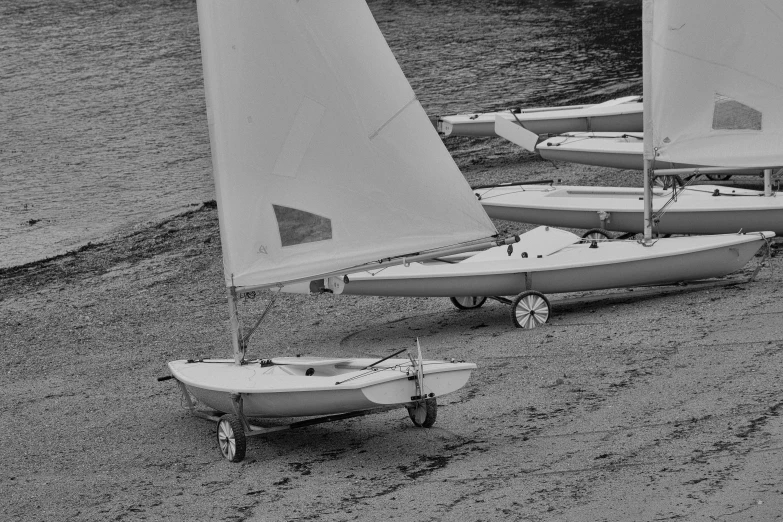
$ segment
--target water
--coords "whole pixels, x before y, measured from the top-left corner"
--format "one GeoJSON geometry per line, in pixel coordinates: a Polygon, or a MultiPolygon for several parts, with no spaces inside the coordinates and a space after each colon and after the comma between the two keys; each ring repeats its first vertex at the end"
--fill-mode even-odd
{"type": "MultiPolygon", "coordinates": [[[[55,255],[136,224],[154,220],[214,197],[195,5],[191,0],[22,0],[0,4],[0,222],[0,267],[12,266],[55,255]]],[[[397,58],[428,114],[447,114],[604,100],[618,93],[641,92],[641,7],[638,1],[605,0],[537,1],[370,1],[370,7],[397,58]]]]}

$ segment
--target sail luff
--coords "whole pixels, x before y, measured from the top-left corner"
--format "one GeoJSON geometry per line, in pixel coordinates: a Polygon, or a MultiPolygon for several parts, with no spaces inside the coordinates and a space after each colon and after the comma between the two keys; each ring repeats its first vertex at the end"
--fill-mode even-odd
{"type": "Polygon", "coordinates": [[[643,112],[644,134],[643,141],[644,145],[643,156],[644,206],[644,221],[643,228],[644,244],[650,244],[652,240],[652,171],[654,159],[653,141],[652,98],[652,68],[651,55],[652,37],[654,14],[654,7],[653,0],[643,0],[642,26],[643,46],[643,112]]]}
{"type": "Polygon", "coordinates": [[[652,102],[653,98],[652,73],[652,45],[654,14],[654,0],[643,0],[642,11],[642,33],[643,83],[643,129],[644,133],[643,137],[644,147],[643,152],[645,160],[654,160],[653,149],[653,120],[652,115],[653,111],[652,102]]]}
{"type": "MultiPolygon", "coordinates": [[[[211,79],[219,75],[218,71],[213,70],[214,66],[219,63],[218,58],[214,56],[213,48],[205,43],[214,40],[212,24],[213,18],[201,15],[204,7],[198,6],[198,21],[204,83],[206,112],[208,128],[210,139],[210,154],[217,202],[227,201],[222,179],[223,180],[221,164],[222,153],[219,149],[219,141],[215,138],[220,131],[216,129],[215,104],[220,100],[211,94],[211,79]]],[[[221,242],[222,259],[224,267],[224,275],[226,287],[232,287],[231,272],[228,267],[232,266],[231,257],[231,251],[227,246],[227,237],[225,211],[225,206],[218,204],[217,209],[218,213],[219,235],[221,242]]],[[[221,107],[217,107],[218,112],[221,107]]]]}

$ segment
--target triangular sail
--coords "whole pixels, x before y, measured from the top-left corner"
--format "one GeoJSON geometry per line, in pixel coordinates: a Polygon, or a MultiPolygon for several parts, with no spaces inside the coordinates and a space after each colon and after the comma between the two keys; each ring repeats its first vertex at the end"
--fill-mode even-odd
{"type": "Polygon", "coordinates": [[[340,270],[376,260],[477,240],[497,233],[423,111],[365,3],[357,0],[324,1],[318,0],[199,0],[198,10],[210,134],[227,286],[242,288],[264,286],[340,270]]]}
{"type": "Polygon", "coordinates": [[[729,167],[769,167],[783,165],[783,59],[783,2],[778,0],[645,0],[645,10],[653,9],[651,39],[650,93],[645,89],[645,101],[649,103],[653,137],[651,145],[655,150],[655,159],[668,162],[729,167]]]}

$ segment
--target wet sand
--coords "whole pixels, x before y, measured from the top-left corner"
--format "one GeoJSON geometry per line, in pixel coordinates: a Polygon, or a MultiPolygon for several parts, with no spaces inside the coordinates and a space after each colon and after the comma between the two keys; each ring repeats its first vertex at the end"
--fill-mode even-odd
{"type": "MultiPolygon", "coordinates": [[[[781,372],[783,365],[781,257],[772,256],[753,282],[744,282],[761,259],[757,257],[740,273],[707,284],[554,296],[554,315],[549,325],[529,332],[511,328],[508,308],[492,301],[477,311],[458,311],[445,299],[424,299],[283,295],[251,345],[251,355],[382,356],[420,341],[427,357],[465,359],[479,365],[465,389],[439,399],[438,419],[433,429],[414,428],[404,409],[250,439],[246,460],[236,465],[223,460],[217,448],[214,425],[185,412],[173,381],[157,382],[171,359],[230,354],[216,211],[209,206],[52,260],[0,272],[0,324],[3,354],[1,475],[2,512],[7,520],[387,520],[444,520],[615,521],[644,520],[735,521],[780,519],[783,509],[780,466],[783,443],[781,372]]],[[[471,158],[469,150],[483,140],[450,143],[464,152],[460,165],[471,183],[555,175],[567,183],[633,183],[639,174],[549,164],[498,143],[491,157],[471,158]]],[[[267,299],[264,293],[240,308],[245,317],[257,316],[267,299]]],[[[500,230],[519,228],[509,223],[497,223],[500,230]]]]}

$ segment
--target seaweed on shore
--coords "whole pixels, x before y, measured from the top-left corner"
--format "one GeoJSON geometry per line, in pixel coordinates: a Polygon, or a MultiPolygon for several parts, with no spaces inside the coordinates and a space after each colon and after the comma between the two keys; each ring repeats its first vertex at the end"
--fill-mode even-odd
{"type": "Polygon", "coordinates": [[[185,212],[129,233],[98,242],[90,242],[66,253],[12,267],[0,269],[0,300],[16,293],[50,284],[70,282],[85,275],[101,275],[121,264],[132,264],[168,252],[183,251],[192,255],[204,253],[219,255],[219,241],[211,241],[218,233],[216,202],[211,200],[185,212]]]}

